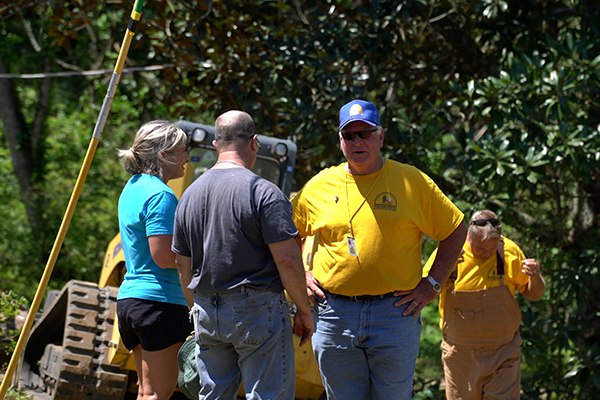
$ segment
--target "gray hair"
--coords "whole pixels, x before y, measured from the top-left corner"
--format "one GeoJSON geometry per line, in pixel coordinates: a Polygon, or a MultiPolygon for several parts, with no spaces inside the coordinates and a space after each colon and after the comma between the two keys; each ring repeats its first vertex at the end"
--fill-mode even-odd
{"type": "Polygon", "coordinates": [[[132,147],[126,150],[118,149],[118,154],[126,171],[132,175],[144,173],[156,176],[163,180],[163,175],[162,164],[171,163],[164,156],[185,149],[187,144],[187,136],[181,129],[169,121],[163,120],[156,120],[144,124],[136,133],[132,147]]]}
{"type": "Polygon", "coordinates": [[[233,110],[220,115],[215,122],[215,140],[222,145],[229,145],[240,141],[244,138],[250,138],[257,133],[254,121],[250,115],[245,112],[233,110]]]}
{"type": "Polygon", "coordinates": [[[500,238],[502,235],[502,230],[501,225],[494,226],[489,222],[482,226],[472,224],[473,221],[481,219],[498,219],[498,217],[495,213],[490,210],[479,210],[474,213],[470,220],[468,231],[471,237],[476,237],[481,240],[486,240],[489,238],[500,238]]]}

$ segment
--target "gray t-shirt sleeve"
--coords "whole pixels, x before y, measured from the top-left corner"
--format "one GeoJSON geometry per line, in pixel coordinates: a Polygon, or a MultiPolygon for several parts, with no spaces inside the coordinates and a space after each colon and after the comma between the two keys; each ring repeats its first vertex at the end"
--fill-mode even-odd
{"type": "Polygon", "coordinates": [[[191,257],[191,246],[189,241],[187,232],[185,224],[187,220],[184,218],[185,212],[186,203],[179,203],[176,209],[175,213],[173,231],[173,235],[172,244],[171,248],[174,253],[180,255],[187,257],[191,257]]]}
{"type": "Polygon", "coordinates": [[[266,200],[260,204],[258,208],[260,225],[265,244],[271,244],[285,241],[296,237],[298,232],[292,219],[292,207],[290,202],[280,190],[273,185],[267,188],[268,194],[262,198],[266,200]]]}

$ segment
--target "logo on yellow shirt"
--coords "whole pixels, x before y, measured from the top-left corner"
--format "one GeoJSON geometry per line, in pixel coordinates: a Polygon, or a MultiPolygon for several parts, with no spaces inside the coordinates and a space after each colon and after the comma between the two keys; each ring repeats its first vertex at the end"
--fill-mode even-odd
{"type": "Polygon", "coordinates": [[[487,278],[487,279],[491,281],[495,281],[499,280],[499,277],[497,273],[497,268],[498,267],[494,266],[488,271],[487,278]]]}
{"type": "Polygon", "coordinates": [[[388,192],[383,192],[378,195],[375,199],[374,204],[374,210],[392,211],[396,211],[397,207],[397,202],[396,198],[392,193],[388,192]]]}

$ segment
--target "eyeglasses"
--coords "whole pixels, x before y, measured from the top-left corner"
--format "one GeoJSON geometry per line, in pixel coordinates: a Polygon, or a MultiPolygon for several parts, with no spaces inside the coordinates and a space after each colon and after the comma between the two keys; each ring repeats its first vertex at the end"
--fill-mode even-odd
{"type": "MultiPolygon", "coordinates": [[[[260,139],[259,141],[257,134],[256,137],[257,150],[260,150],[261,146],[261,144],[260,139]]],[[[254,134],[253,136],[255,136],[254,134]]],[[[252,140],[252,137],[251,138],[252,140]]]]}
{"type": "Polygon", "coordinates": [[[472,225],[480,226],[484,226],[488,223],[489,223],[494,227],[495,227],[499,226],[500,222],[499,219],[493,218],[489,218],[491,219],[480,219],[474,220],[469,223],[472,225]]]}
{"type": "Polygon", "coordinates": [[[357,135],[358,135],[360,139],[366,140],[370,138],[374,132],[378,131],[378,127],[374,129],[366,130],[353,132],[341,131],[340,132],[341,136],[346,140],[350,141],[354,140],[357,135]]]}
{"type": "Polygon", "coordinates": [[[240,137],[245,137],[251,140],[256,136],[256,141],[258,149],[259,151],[261,147],[261,143],[259,139],[258,138],[257,133],[254,133],[248,136],[240,135],[238,136],[240,137]]]}

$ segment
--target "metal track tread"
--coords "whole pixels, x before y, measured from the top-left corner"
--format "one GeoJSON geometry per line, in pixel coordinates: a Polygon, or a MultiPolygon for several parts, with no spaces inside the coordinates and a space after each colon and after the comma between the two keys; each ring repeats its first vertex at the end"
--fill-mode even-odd
{"type": "Polygon", "coordinates": [[[82,281],[69,281],[68,286],[64,331],[62,346],[48,344],[40,363],[40,380],[44,383],[42,388],[56,400],[76,400],[80,399],[111,400],[124,399],[128,375],[119,366],[108,364],[108,344],[112,336],[116,311],[116,296],[119,289],[110,287],[100,288],[96,284],[82,281]]]}

